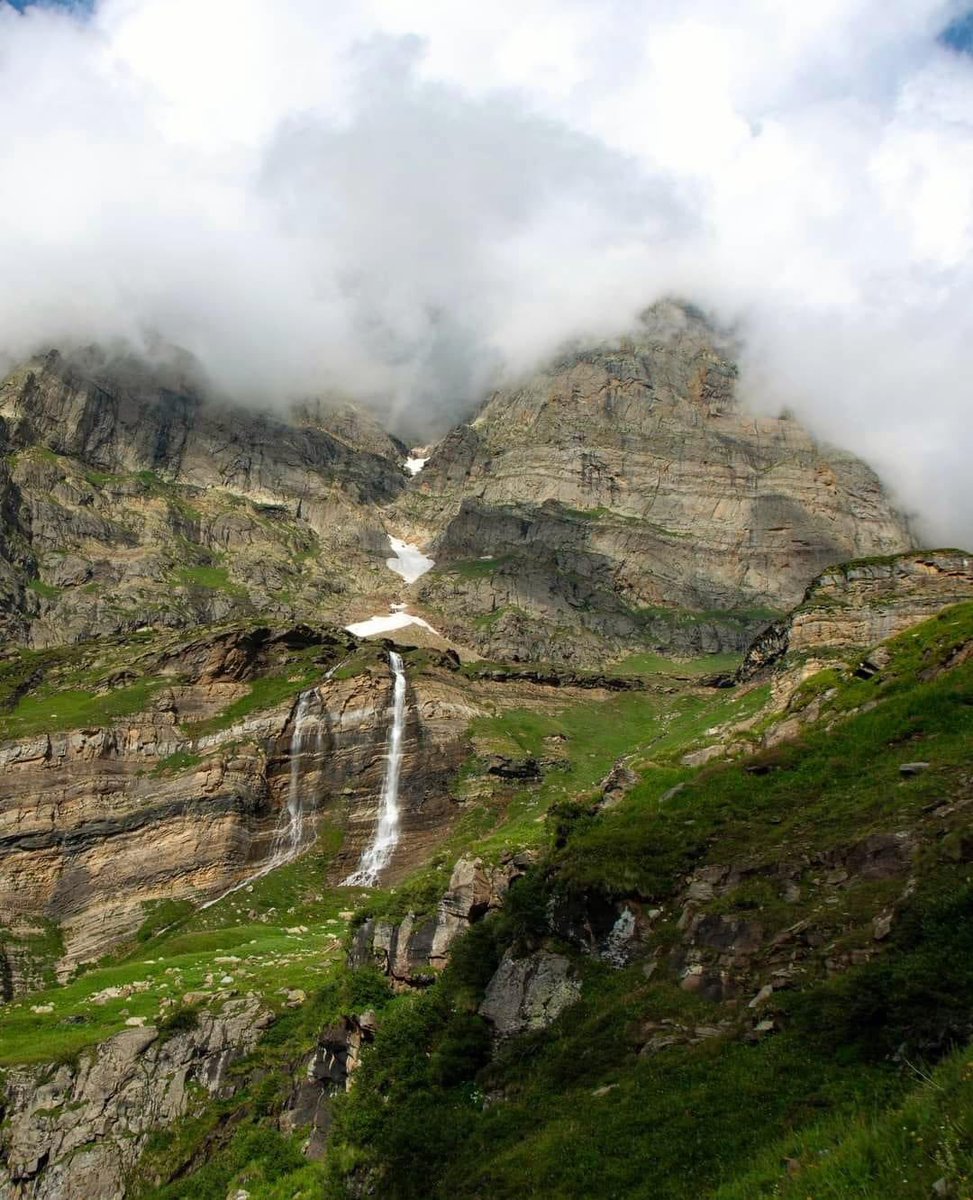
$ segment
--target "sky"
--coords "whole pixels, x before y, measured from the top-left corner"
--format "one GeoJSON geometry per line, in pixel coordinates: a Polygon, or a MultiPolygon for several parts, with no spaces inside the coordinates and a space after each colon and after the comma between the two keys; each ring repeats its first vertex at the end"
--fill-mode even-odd
{"type": "Polygon", "coordinates": [[[861,453],[891,484],[928,542],[973,544],[973,420],[973,16],[960,0],[565,0],[496,0],[478,7],[440,0],[118,0],[18,6],[0,0],[0,361],[11,364],[48,346],[125,345],[151,356],[174,344],[197,358],[215,390],[267,407],[326,392],[371,400],[398,429],[424,436],[467,414],[486,389],[534,369],[568,340],[610,338],[632,327],[643,308],[663,296],[685,297],[741,338],[741,392],[760,412],[793,411],[822,438],[861,453]]]}

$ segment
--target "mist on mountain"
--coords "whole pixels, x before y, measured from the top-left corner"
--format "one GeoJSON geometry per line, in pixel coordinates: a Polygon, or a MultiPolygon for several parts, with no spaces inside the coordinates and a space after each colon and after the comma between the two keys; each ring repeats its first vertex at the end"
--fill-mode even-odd
{"type": "Polygon", "coordinates": [[[407,8],[380,0],[320,6],[301,0],[266,6],[254,0],[102,0],[90,7],[0,5],[0,262],[0,351],[9,365],[45,348],[124,344],[140,355],[173,345],[198,362],[213,391],[272,408],[326,393],[369,401],[402,436],[426,439],[470,413],[494,384],[518,379],[570,339],[598,341],[624,333],[660,295],[687,296],[741,340],[741,388],[756,411],[794,410],[818,435],[863,453],[920,515],[927,540],[968,540],[973,490],[957,430],[965,426],[973,263],[973,61],[949,29],[963,29],[964,5],[933,0],[849,0],[824,6],[613,1],[596,7],[567,0],[503,1],[477,14],[426,0],[407,8]]]}

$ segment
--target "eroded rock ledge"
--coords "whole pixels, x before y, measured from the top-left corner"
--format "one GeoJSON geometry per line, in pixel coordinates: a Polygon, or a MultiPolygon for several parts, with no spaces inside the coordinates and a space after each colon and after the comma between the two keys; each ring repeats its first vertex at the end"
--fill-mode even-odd
{"type": "Polygon", "coordinates": [[[251,1050],[273,1019],[254,996],[228,1000],[219,1013],[201,1011],[196,1027],[167,1034],[154,1027],[128,1028],[92,1050],[82,1053],[77,1063],[10,1069],[6,1078],[6,1119],[0,1142],[0,1194],[12,1200],[122,1200],[127,1174],[136,1166],[151,1130],[167,1126],[194,1108],[194,1095],[231,1097],[236,1087],[228,1068],[234,1061],[251,1050]]]}

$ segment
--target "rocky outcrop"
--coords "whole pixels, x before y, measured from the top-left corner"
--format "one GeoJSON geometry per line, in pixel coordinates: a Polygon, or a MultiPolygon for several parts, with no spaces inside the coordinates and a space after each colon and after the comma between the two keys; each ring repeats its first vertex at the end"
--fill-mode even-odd
{"type": "Polygon", "coordinates": [[[791,418],[756,417],[744,412],[736,395],[732,351],[695,312],[666,303],[651,310],[632,338],[566,356],[518,388],[494,394],[470,425],[453,432],[437,447],[409,495],[397,504],[434,537],[435,570],[422,582],[421,595],[444,615],[435,623],[476,621],[467,636],[486,652],[562,662],[596,660],[595,648],[617,652],[634,641],[679,653],[744,647],[770,612],[796,604],[809,581],[829,564],[856,556],[905,550],[912,541],[870,469],[849,454],[820,446],[791,418]]]}
{"type": "Polygon", "coordinates": [[[878,560],[846,562],[821,574],[810,584],[801,604],[782,621],[774,623],[757,638],[748,650],[738,676],[747,680],[769,666],[823,657],[859,656],[865,650],[924,621],[948,605],[973,600],[973,554],[956,550],[934,550],[909,553],[878,560]]]}
{"type": "Polygon", "coordinates": [[[520,958],[507,951],[487,987],[479,1012],[490,1024],[497,1038],[502,1039],[547,1027],[567,1008],[581,997],[581,982],[574,965],[566,956],[542,949],[520,958]]]}
{"type": "Polygon", "coordinates": [[[357,930],[350,955],[352,966],[375,965],[395,983],[409,988],[428,984],[447,963],[453,942],[474,924],[501,907],[509,888],[527,872],[535,857],[531,851],[505,855],[497,866],[489,867],[480,858],[461,858],[454,867],[448,887],[435,913],[427,916],[408,915],[399,922],[368,918],[357,930]]]}
{"type": "Polygon", "coordinates": [[[302,1076],[289,1097],[279,1122],[282,1132],[292,1134],[299,1130],[305,1131],[304,1154],[313,1161],[324,1156],[332,1119],[331,1099],[350,1088],[359,1063],[362,1049],[373,1042],[378,1025],[375,1014],[369,1011],[356,1016],[348,1016],[321,1031],[315,1049],[303,1065],[302,1076]]]}
{"type": "Polygon", "coordinates": [[[235,1085],[228,1068],[238,1058],[249,1051],[272,1019],[254,996],[227,1001],[219,1013],[202,1011],[194,1028],[166,1032],[154,1027],[126,1029],[91,1051],[83,1052],[76,1065],[65,1064],[9,1069],[5,1082],[5,1123],[0,1138],[0,1195],[11,1200],[123,1200],[126,1176],[136,1166],[150,1131],[163,1129],[194,1108],[198,1095],[232,1096],[235,1085]]]}
{"type": "Polygon", "coordinates": [[[66,358],[54,352],[15,373],[0,388],[0,409],[13,447],[39,445],[107,472],[123,473],[153,470],[167,478],[202,487],[218,484],[268,503],[299,499],[306,507],[327,502],[336,488],[367,504],[391,500],[401,487],[403,473],[392,461],[360,447],[351,447],[314,423],[296,427],[259,412],[204,402],[189,372],[175,368],[154,368],[91,351],[66,358]]]}

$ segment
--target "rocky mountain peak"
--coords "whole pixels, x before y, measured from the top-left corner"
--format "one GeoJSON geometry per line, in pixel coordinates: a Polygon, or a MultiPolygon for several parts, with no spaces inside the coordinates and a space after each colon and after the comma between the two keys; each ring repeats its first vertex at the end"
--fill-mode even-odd
{"type": "Polygon", "coordinates": [[[871,468],[850,454],[824,447],[790,416],[755,416],[741,406],[731,340],[713,330],[693,308],[667,302],[650,309],[637,332],[606,345],[571,349],[532,377],[492,395],[471,422],[454,430],[436,447],[410,493],[394,506],[425,530],[438,565],[423,586],[423,597],[447,626],[461,612],[480,621],[479,645],[489,654],[564,658],[568,655],[618,654],[627,644],[649,641],[654,647],[682,650],[742,648],[763,621],[797,602],[811,579],[828,565],[852,557],[899,552],[913,545],[910,530],[871,468]]]}

